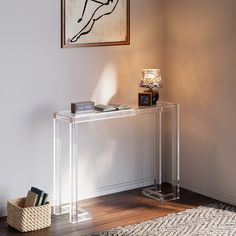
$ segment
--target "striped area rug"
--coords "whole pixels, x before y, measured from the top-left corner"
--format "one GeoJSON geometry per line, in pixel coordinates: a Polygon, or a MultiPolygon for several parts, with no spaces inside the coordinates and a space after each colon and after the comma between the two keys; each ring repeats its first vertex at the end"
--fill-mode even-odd
{"type": "Polygon", "coordinates": [[[186,210],[182,212],[170,214],[164,217],[161,217],[146,221],[139,224],[130,225],[123,227],[114,228],[108,231],[95,234],[92,234],[92,236],[125,236],[129,235],[136,236],[143,236],[147,235],[150,236],[154,235],[167,236],[192,236],[190,235],[199,236],[221,236],[225,235],[230,236],[236,236],[236,207],[234,207],[219,203],[218,203],[205,206],[201,206],[197,208],[186,210]]]}

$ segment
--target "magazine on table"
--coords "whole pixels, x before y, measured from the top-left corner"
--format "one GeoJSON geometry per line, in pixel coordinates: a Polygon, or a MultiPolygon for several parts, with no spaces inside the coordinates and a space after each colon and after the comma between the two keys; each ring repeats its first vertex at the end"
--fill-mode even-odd
{"type": "Polygon", "coordinates": [[[125,104],[111,104],[113,103],[106,105],[102,104],[99,104],[95,105],[94,109],[98,111],[104,112],[113,111],[122,110],[131,109],[131,107],[125,104]]]}

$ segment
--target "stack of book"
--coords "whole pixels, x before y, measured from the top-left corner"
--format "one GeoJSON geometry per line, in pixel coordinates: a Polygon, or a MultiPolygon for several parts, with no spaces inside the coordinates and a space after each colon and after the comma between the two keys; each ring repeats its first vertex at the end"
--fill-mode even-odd
{"type": "Polygon", "coordinates": [[[30,207],[39,206],[49,203],[47,202],[48,194],[42,190],[39,189],[35,187],[31,187],[31,188],[30,192],[29,190],[24,204],[24,207],[30,207]]]}

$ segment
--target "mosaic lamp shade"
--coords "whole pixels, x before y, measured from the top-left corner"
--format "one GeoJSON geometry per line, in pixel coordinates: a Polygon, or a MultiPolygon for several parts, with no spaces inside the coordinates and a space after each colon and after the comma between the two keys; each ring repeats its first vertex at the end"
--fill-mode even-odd
{"type": "Polygon", "coordinates": [[[162,86],[162,81],[161,76],[160,69],[143,69],[142,72],[141,79],[139,85],[141,87],[147,88],[149,89],[144,91],[147,92],[151,92],[152,94],[152,105],[156,105],[156,101],[157,102],[159,98],[159,94],[157,90],[155,89],[163,87],[162,86]]]}

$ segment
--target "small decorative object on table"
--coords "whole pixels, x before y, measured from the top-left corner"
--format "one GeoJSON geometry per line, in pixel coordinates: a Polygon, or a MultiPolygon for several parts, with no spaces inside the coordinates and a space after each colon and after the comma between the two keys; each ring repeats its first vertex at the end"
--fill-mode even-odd
{"type": "Polygon", "coordinates": [[[149,88],[149,89],[143,92],[148,92],[152,93],[152,105],[156,105],[156,101],[157,102],[159,98],[159,94],[157,90],[157,88],[161,88],[162,86],[162,82],[161,78],[160,69],[143,69],[141,79],[139,85],[140,87],[149,88]]]}
{"type": "Polygon", "coordinates": [[[81,102],[71,103],[71,113],[76,114],[77,112],[88,111],[93,110],[94,108],[94,102],[92,101],[83,101],[81,102]]]}
{"type": "Polygon", "coordinates": [[[21,232],[26,232],[30,231],[39,230],[51,226],[51,207],[50,203],[46,201],[48,194],[41,190],[36,188],[32,187],[28,193],[26,198],[20,198],[12,200],[7,202],[7,224],[21,232]]]}
{"type": "Polygon", "coordinates": [[[144,93],[139,93],[138,96],[138,105],[141,106],[152,106],[152,93],[148,92],[142,92],[144,93]]]}

